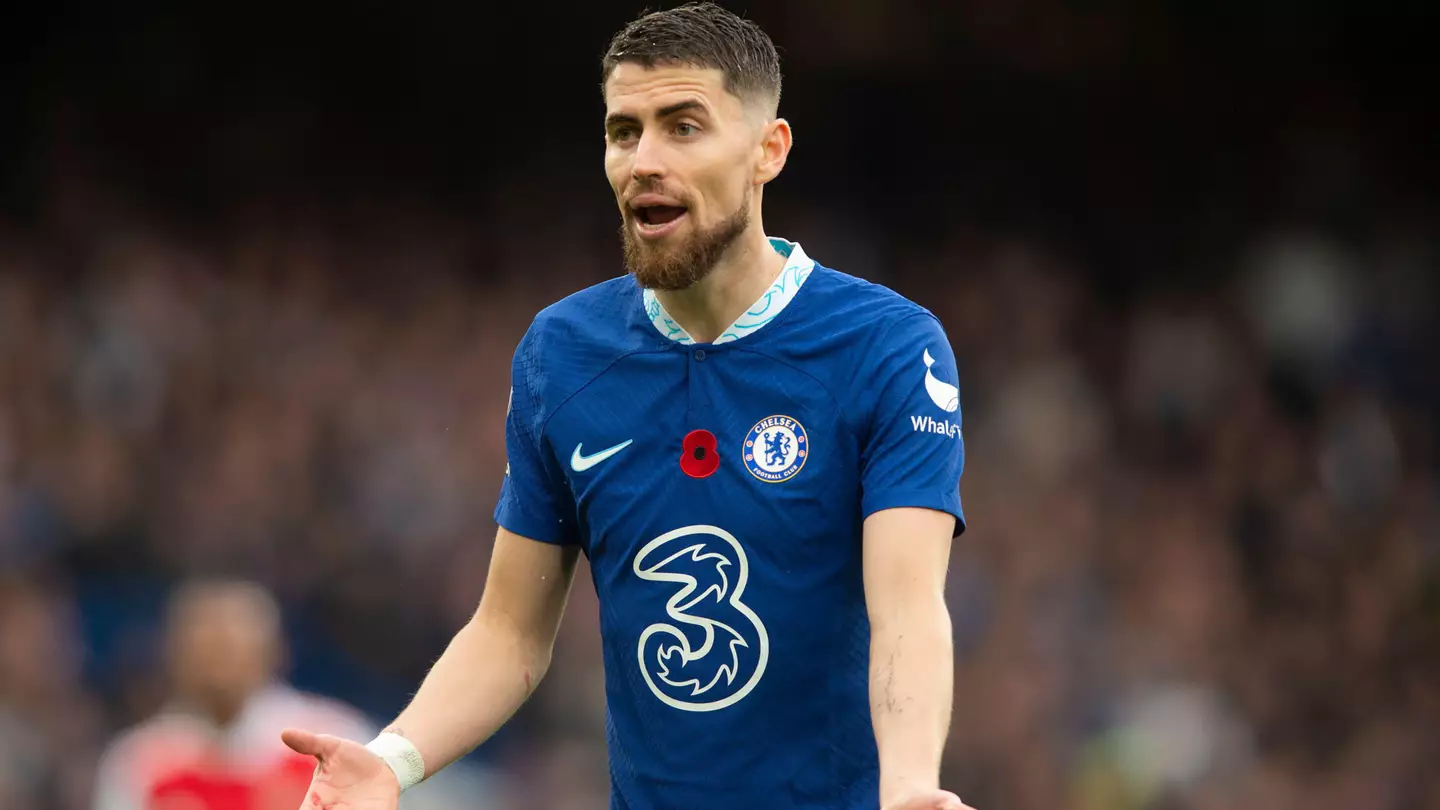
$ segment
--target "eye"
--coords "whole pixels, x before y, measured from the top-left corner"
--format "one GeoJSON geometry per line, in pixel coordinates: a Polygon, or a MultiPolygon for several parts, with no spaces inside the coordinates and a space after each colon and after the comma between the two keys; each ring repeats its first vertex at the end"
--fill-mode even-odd
{"type": "Polygon", "coordinates": [[[611,140],[615,142],[624,142],[633,139],[637,134],[635,128],[630,126],[621,126],[613,129],[610,134],[611,140]]]}
{"type": "Polygon", "coordinates": [[[675,134],[681,137],[689,137],[699,133],[698,127],[691,123],[678,123],[675,128],[675,134]]]}

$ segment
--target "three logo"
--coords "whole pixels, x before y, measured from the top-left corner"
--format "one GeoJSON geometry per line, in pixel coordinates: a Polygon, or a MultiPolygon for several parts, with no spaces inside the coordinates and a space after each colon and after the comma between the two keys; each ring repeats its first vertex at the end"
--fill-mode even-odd
{"type": "Polygon", "coordinates": [[[670,531],[650,541],[636,553],[632,567],[639,579],[675,588],[665,605],[665,619],[651,624],[641,632],[636,651],[640,672],[653,694],[666,705],[689,712],[708,712],[731,706],[749,694],[761,680],[768,662],[770,643],[766,627],[757,614],[742,600],[749,578],[749,561],[743,547],[731,533],[712,525],[693,525],[670,531]]]}

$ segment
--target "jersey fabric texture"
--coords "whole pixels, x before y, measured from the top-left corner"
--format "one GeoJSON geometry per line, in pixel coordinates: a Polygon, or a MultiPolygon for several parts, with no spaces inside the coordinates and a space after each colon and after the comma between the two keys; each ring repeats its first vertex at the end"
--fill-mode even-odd
{"type": "Polygon", "coordinates": [[[539,312],[515,352],[506,436],[508,466],[495,518],[507,530],[542,543],[577,544],[588,557],[599,601],[605,667],[612,810],[699,810],[741,807],[874,810],[878,805],[878,762],[868,703],[869,633],[862,579],[862,521],[877,510],[920,506],[953,514],[958,535],[965,527],[959,489],[964,457],[956,361],[942,326],[930,312],[882,286],[818,265],[794,242],[770,240],[788,262],[768,292],[713,343],[697,343],[628,274],[580,291],[539,312]]]}

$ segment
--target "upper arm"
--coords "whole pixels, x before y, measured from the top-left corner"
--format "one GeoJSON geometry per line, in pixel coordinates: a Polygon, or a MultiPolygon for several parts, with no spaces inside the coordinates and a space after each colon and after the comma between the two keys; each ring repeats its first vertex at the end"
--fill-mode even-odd
{"type": "Polygon", "coordinates": [[[480,620],[501,623],[517,631],[520,637],[536,641],[548,649],[558,629],[573,580],[579,553],[578,546],[540,542],[514,533],[502,527],[498,530],[485,587],[477,615],[480,620]]]}
{"type": "Polygon", "coordinates": [[[943,610],[945,585],[955,519],[948,513],[931,509],[902,507],[882,510],[866,517],[863,528],[863,577],[868,611],[873,623],[884,624],[889,617],[904,621],[912,608],[938,605],[943,610]]]}
{"type": "Polygon", "coordinates": [[[928,313],[918,312],[900,319],[882,337],[865,374],[859,376],[866,384],[861,460],[862,514],[867,518],[884,509],[915,507],[941,511],[954,517],[952,536],[965,528],[959,485],[965,463],[956,361],[948,340],[938,321],[928,313]]]}

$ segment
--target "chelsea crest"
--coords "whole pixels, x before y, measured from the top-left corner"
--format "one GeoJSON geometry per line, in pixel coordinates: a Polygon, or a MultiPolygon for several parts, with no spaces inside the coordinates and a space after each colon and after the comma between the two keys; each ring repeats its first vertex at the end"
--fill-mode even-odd
{"type": "Polygon", "coordinates": [[[761,420],[746,435],[742,454],[745,466],[757,479],[770,483],[784,482],[795,476],[804,465],[809,452],[808,437],[803,426],[793,418],[782,415],[774,415],[761,420]]]}

